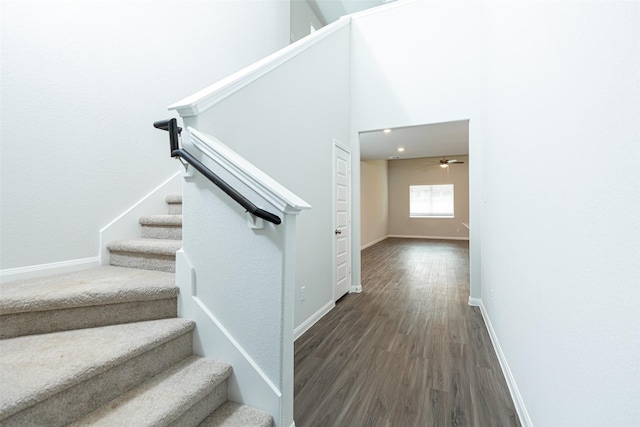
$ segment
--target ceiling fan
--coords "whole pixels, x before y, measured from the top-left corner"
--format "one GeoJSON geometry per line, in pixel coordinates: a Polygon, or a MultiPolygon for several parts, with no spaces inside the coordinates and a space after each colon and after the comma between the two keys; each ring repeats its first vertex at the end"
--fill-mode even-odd
{"type": "MultiPolygon", "coordinates": [[[[447,168],[450,164],[464,164],[464,162],[462,161],[457,160],[453,159],[448,159],[447,160],[445,156],[442,157],[444,158],[439,161],[438,165],[443,168],[447,168]]],[[[436,163],[432,163],[428,165],[436,165],[436,163]]]]}

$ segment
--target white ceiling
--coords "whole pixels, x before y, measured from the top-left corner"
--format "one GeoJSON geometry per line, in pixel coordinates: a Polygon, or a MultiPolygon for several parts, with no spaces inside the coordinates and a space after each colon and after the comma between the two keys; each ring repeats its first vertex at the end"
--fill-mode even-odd
{"type": "Polygon", "coordinates": [[[401,159],[428,157],[436,157],[462,155],[468,154],[469,129],[468,120],[441,123],[406,127],[393,128],[391,132],[385,134],[382,129],[364,132],[360,132],[360,144],[361,160],[375,160],[388,159],[397,157],[401,159]],[[404,152],[398,152],[397,148],[405,148],[404,152]]]}
{"type": "Polygon", "coordinates": [[[373,7],[379,6],[394,0],[307,0],[307,2],[311,8],[325,26],[326,25],[337,20],[342,16],[349,14],[354,13],[373,7]]]}

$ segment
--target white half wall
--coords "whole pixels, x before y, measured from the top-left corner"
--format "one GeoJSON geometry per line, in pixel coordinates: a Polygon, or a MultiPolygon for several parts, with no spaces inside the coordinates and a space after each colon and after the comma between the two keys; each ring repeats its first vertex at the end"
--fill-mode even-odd
{"type": "Polygon", "coordinates": [[[299,327],[332,301],[334,252],[333,205],[333,153],[334,139],[348,146],[350,117],[349,26],[344,26],[311,47],[198,115],[184,118],[186,124],[217,138],[311,205],[313,209],[297,219],[296,245],[297,249],[296,283],[295,328],[299,327]],[[300,289],[304,285],[306,289],[305,300],[301,298],[300,289]]]}
{"type": "Polygon", "coordinates": [[[1,239],[0,270],[63,263],[97,257],[99,250],[99,230],[175,173],[180,166],[169,156],[168,135],[153,128],[152,122],[172,116],[165,110],[168,104],[256,61],[289,43],[289,3],[276,1],[254,2],[218,1],[208,2],[171,0],[151,3],[143,0],[132,0],[128,2],[63,0],[53,2],[41,1],[3,0],[0,27],[2,32],[1,79],[2,155],[0,161],[1,239]]]}

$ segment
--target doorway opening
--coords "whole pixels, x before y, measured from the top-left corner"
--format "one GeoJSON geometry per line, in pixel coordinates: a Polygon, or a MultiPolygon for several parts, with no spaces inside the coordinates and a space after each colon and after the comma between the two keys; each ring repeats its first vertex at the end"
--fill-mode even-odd
{"type": "MultiPolygon", "coordinates": [[[[359,135],[360,172],[359,181],[360,194],[355,196],[360,198],[359,210],[360,250],[365,249],[391,237],[420,239],[471,240],[470,219],[471,189],[469,172],[473,161],[469,148],[470,131],[468,119],[454,121],[361,131],[359,135]],[[454,212],[445,218],[412,216],[410,210],[411,186],[439,186],[443,185],[453,186],[454,212]]],[[[362,289],[366,293],[366,282],[362,289]]],[[[366,276],[363,270],[360,277],[366,276]]]]}

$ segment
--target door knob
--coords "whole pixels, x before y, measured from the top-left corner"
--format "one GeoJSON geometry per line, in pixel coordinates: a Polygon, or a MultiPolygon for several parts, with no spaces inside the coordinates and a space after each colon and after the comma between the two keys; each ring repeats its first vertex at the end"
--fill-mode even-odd
{"type": "Polygon", "coordinates": [[[337,229],[336,228],[335,233],[337,235],[342,233],[342,231],[338,229],[337,229]]]}

